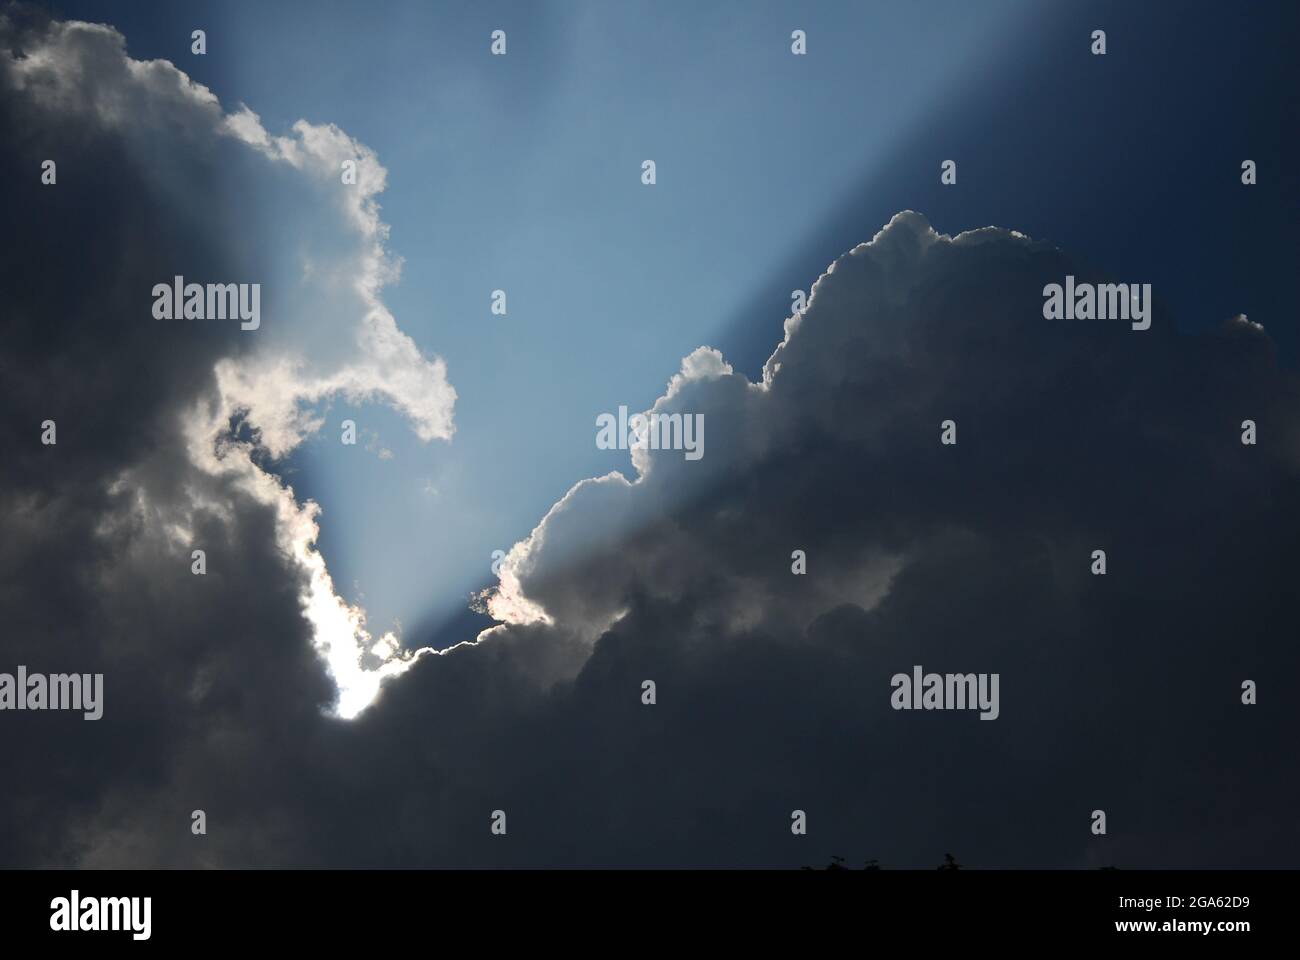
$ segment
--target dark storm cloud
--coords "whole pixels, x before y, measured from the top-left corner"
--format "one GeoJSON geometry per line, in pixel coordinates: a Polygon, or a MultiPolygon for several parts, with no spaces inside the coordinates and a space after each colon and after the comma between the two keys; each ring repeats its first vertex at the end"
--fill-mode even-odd
{"type": "MultiPolygon", "coordinates": [[[[692,357],[658,409],[705,413],[707,455],[693,464],[674,451],[650,453],[638,484],[611,477],[578,485],[509,561],[504,590],[546,610],[560,636],[600,636],[579,676],[509,734],[514,748],[477,767],[471,734],[461,761],[521,823],[507,854],[470,811],[450,814],[469,831],[454,861],[785,865],[840,855],[924,866],[956,848],[969,863],[1015,865],[1294,863],[1298,837],[1289,812],[1298,787],[1285,759],[1296,718],[1291,691],[1297,657],[1285,634],[1296,551],[1297,395],[1260,326],[1233,318],[1216,337],[1183,337],[1157,305],[1153,328],[1136,333],[1125,320],[1044,321],[1042,288],[1069,275],[1100,282],[1130,279],[1093,276],[1052,246],[992,228],[948,239],[910,212],[833,265],[767,365],[764,386],[750,384],[706,351],[692,357]],[[929,671],[1001,673],[1001,717],[982,723],[974,714],[895,712],[888,707],[889,678],[920,663],[929,671]],[[1239,687],[1248,678],[1273,689],[1268,704],[1242,706],[1239,687]],[[789,814],[804,808],[813,826],[807,841],[789,835],[789,814]],[[1268,439],[1243,447],[1241,421],[1267,424],[1268,439]],[[1107,810],[1110,835],[1094,839],[1088,830],[1091,810],[1107,810]],[[641,680],[657,680],[659,704],[639,704],[641,680]],[[940,422],[957,421],[958,445],[940,445],[940,422]],[[1091,551],[1107,550],[1109,574],[1091,575],[1091,551]],[[808,575],[791,575],[791,550],[807,551],[808,575]]],[[[449,662],[425,662],[381,701],[365,722],[378,725],[414,700],[427,718],[401,717],[399,727],[440,728],[441,702],[422,687],[449,662]]]]}
{"type": "MultiPolygon", "coordinates": [[[[17,242],[3,263],[5,473],[0,494],[5,666],[105,672],[105,717],[5,713],[0,731],[12,777],[0,803],[0,862],[9,865],[797,865],[842,856],[932,866],[949,849],[967,864],[1295,864],[1294,681],[1299,658],[1288,634],[1297,550],[1297,395],[1262,330],[1234,320],[1216,337],[1181,337],[1158,305],[1152,330],[1134,333],[1124,321],[1044,321],[1043,284],[1096,277],[1054,247],[992,228],[949,239],[909,212],[834,264],[754,385],[705,348],[689,356],[656,409],[705,415],[705,457],[689,462],[677,450],[636,454],[639,477],[584,480],[511,555],[491,607],[506,623],[442,656],[421,658],[353,722],[324,715],[334,694],[302,607],[314,571],[286,550],[309,541],[290,494],[252,468],[221,472],[192,450],[194,403],[225,411],[220,374],[245,351],[238,329],[148,324],[146,291],[183,256],[196,275],[239,276],[245,246],[176,198],[233,195],[215,160],[234,148],[284,151],[250,125],[232,144],[218,108],[190,95],[169,121],[176,75],[152,66],[124,127],[85,112],[124,62],[85,31],[58,51],[86,83],[44,100],[0,57],[3,200],[17,242]],[[1001,714],[891,711],[889,677],[916,664],[928,670],[1001,673],[1001,714]],[[208,548],[209,575],[189,574],[189,542],[208,548]],[[39,187],[40,160],[60,157],[58,187],[39,187]],[[1091,837],[1088,814],[1105,808],[1111,835],[1091,837]],[[39,446],[42,419],[59,421],[58,446],[39,446]],[[1259,706],[1240,705],[1241,680],[1260,682],[1259,706]],[[809,837],[789,833],[794,808],[808,811],[809,837]],[[208,836],[188,832],[193,808],[208,812],[208,836]],[[958,445],[939,445],[939,423],[956,420],[958,445]],[[1094,548],[1108,551],[1108,575],[1089,575],[1094,548]],[[1244,418],[1259,423],[1259,445],[1239,443],[1244,418]],[[508,835],[488,833],[494,809],[507,811],[508,835]],[[808,575],[790,573],[794,549],[807,551],[808,575]],[[658,704],[641,705],[643,680],[657,681],[658,704]]],[[[46,26],[22,27],[0,20],[0,50],[48,49],[46,26]]],[[[404,409],[436,436],[442,393],[408,390],[404,409]]],[[[252,402],[270,434],[294,435],[271,402],[252,402]]]]}
{"type": "MultiPolygon", "coordinates": [[[[199,716],[216,719],[229,707],[231,637],[263,638],[256,657],[275,672],[249,671],[242,697],[285,690],[273,703],[328,702],[331,690],[317,672],[288,571],[267,535],[270,511],[223,489],[212,492],[237,506],[239,524],[222,524],[209,511],[197,510],[194,524],[212,556],[238,555],[237,575],[205,582],[188,574],[188,548],[156,553],[156,541],[143,535],[155,506],[189,496],[183,484],[199,481],[185,461],[177,414],[189,400],[212,385],[214,359],[237,350],[238,328],[195,331],[147,323],[150,287],[181,261],[223,277],[238,270],[225,242],[178,216],[166,185],[147,164],[148,138],[179,132],[165,119],[166,95],[121,108],[155,115],[134,141],[87,119],[101,62],[88,56],[76,99],[53,108],[40,97],[40,75],[19,90],[7,56],[0,72],[0,189],[9,237],[0,267],[5,467],[0,494],[0,607],[4,612],[3,668],[105,673],[105,716],[94,723],[69,714],[5,713],[0,729],[7,765],[0,861],[9,866],[77,861],[77,825],[90,822],[107,791],[153,790],[178,760],[199,716]],[[49,418],[57,423],[57,445],[40,445],[40,423],[49,418]],[[57,159],[57,186],[40,185],[41,162],[57,159]],[[140,472],[139,484],[114,485],[128,468],[140,472]],[[207,675],[214,686],[200,694],[194,687],[207,675]],[[137,490],[148,488],[149,504],[136,503],[137,490]]],[[[20,25],[30,14],[15,8],[0,18],[0,47],[20,59],[47,48],[49,24],[20,25]]],[[[215,174],[204,148],[166,151],[176,164],[166,176],[212,190],[215,174]]]]}
{"type": "MultiPolygon", "coordinates": [[[[4,790],[0,862],[15,865],[79,862],[88,854],[126,863],[154,849],[112,828],[120,814],[134,821],[143,796],[163,788],[189,763],[209,763],[211,749],[240,769],[264,763],[272,730],[317,725],[337,694],[317,655],[322,630],[303,616],[304,597],[331,597],[311,544],[311,512],[256,468],[240,443],[215,447],[209,425],[237,415],[267,444],[285,447],[313,425],[297,418],[297,403],[337,393],[390,400],[430,438],[444,429],[445,382],[367,294],[323,293],[344,306],[336,315],[306,303],[327,342],[352,346],[344,357],[305,354],[302,367],[283,371],[277,346],[290,339],[291,304],[264,318],[265,339],[248,339],[236,322],[158,322],[152,315],[152,288],[179,273],[201,282],[267,279],[267,241],[246,234],[269,181],[299,200],[298,228],[321,238],[319,266],[345,284],[385,269],[366,189],[332,206],[310,195],[322,168],[337,180],[337,154],[357,158],[362,187],[383,182],[372,156],[331,128],[296,127],[293,137],[271,142],[247,111],[227,117],[210,93],[167,64],[128,61],[119,35],[102,25],[52,23],[26,6],[0,10],[0,200],[11,236],[0,264],[4,465],[0,483],[0,600],[5,616],[2,671],[104,673],[105,716],[90,723],[73,714],[4,712],[0,733],[13,774],[4,790]],[[190,574],[192,547],[207,551],[207,576],[190,574]],[[57,162],[57,183],[41,184],[43,161],[57,162]],[[45,420],[56,422],[57,444],[40,443],[45,420]],[[376,389],[380,354],[392,386],[376,389]]],[[[182,797],[175,833],[188,837],[188,811],[211,801],[182,797]]],[[[170,836],[162,820],[157,843],[170,836]]]]}

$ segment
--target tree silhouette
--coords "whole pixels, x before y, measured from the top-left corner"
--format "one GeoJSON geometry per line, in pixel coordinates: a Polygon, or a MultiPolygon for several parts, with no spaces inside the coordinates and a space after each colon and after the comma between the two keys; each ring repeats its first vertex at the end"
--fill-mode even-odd
{"type": "MultiPolygon", "coordinates": [[[[846,871],[854,869],[845,865],[846,863],[845,858],[837,855],[832,855],[830,864],[823,868],[819,868],[829,871],[846,871]]],[[[865,871],[879,871],[881,867],[878,859],[872,858],[864,863],[862,869],[865,871]]],[[[820,869],[804,865],[801,869],[806,870],[813,870],[820,869]]]]}
{"type": "MultiPolygon", "coordinates": [[[[845,858],[838,855],[832,855],[830,863],[822,869],[805,865],[800,869],[805,870],[847,871],[854,869],[847,866],[845,858]]],[[[961,869],[961,865],[957,862],[951,853],[946,853],[942,864],[937,869],[941,871],[953,871],[961,869]]],[[[882,867],[878,859],[873,858],[864,862],[862,870],[867,871],[880,871],[882,867]]],[[[1115,869],[1113,868],[1101,868],[1105,869],[1115,869]]]]}

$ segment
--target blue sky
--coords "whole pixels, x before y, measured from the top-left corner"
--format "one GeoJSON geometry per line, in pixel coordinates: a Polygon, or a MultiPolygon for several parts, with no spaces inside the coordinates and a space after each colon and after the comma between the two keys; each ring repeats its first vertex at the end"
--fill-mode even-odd
{"type": "Polygon", "coordinates": [[[1292,306],[1283,258],[1240,257],[1230,235],[1200,236],[1199,222],[1240,223],[1245,231],[1283,230],[1274,195],[1243,196],[1235,171],[1241,157],[1254,156],[1266,178],[1282,143],[1234,140],[1279,93],[1252,88],[1233,43],[1246,33],[1241,13],[1197,18],[1194,34],[1118,4],[931,3],[376,3],[62,4],[66,15],[111,21],[126,35],[131,56],[169,58],[214,91],[228,110],[246,102],[275,134],[299,119],[334,123],[375,150],[390,176],[381,204],[404,275],[383,296],[401,326],[426,353],[443,356],[458,396],[454,441],[422,444],[390,409],[333,404],[327,428],[293,455],[282,471],[300,495],[323,505],[321,547],[342,596],[363,603],[378,631],[400,619],[409,645],[466,640],[476,623],[463,617],[467,593],[490,582],[491,553],[522,539],[575,480],[630,466],[627,454],[595,448],[595,418],[600,412],[650,406],[687,352],[710,343],[752,376],[777,341],[795,288],[807,289],[833,257],[873,234],[895,210],[913,206],[947,233],[993,223],[1054,240],[1124,279],[1150,281],[1187,326],[1207,325],[1244,310],[1289,349],[1294,337],[1270,316],[1292,306]],[[339,445],[337,423],[354,418],[363,434],[357,448],[339,445]],[[1109,30],[1108,57],[1091,57],[1087,36],[1097,25],[1109,30]],[[508,293],[508,316],[491,316],[488,298],[497,287],[508,293]],[[958,160],[958,186],[939,185],[939,163],[958,160]],[[489,33],[507,30],[509,54],[489,56],[489,33]],[[191,56],[189,32],[207,30],[208,56],[191,56]],[[807,31],[809,55],[791,56],[790,32],[807,31]],[[657,185],[639,183],[644,159],[657,162],[657,185]]]}

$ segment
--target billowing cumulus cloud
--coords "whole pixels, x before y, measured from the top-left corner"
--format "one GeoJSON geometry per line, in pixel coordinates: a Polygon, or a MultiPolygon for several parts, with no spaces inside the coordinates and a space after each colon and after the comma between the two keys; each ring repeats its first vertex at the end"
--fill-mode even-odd
{"type": "Polygon", "coordinates": [[[47,669],[103,670],[107,701],[102,721],[18,713],[3,720],[22,779],[1,800],[0,863],[92,865],[796,865],[842,856],[932,867],[947,850],[976,865],[1238,865],[1294,863],[1300,853],[1290,752],[1298,712],[1288,686],[1300,663],[1288,633],[1300,491],[1300,410],[1294,377],[1278,368],[1263,316],[1230,319],[1216,336],[1185,337],[1157,301],[1152,329],[1135,333],[1124,321],[1044,321],[1041,289],[1066,277],[1106,281],[1053,245],[994,227],[948,237],[908,212],[829,266],[754,383],[705,346],[672,370],[654,412],[704,416],[704,457],[638,449],[625,472],[579,481],[512,551],[486,604],[502,623],[441,656],[412,657],[366,635],[361,614],[339,602],[312,544],[317,517],[262,463],[320,427],[316,403],[337,394],[392,403],[426,439],[450,435],[452,395],[441,367],[394,328],[377,294],[394,270],[374,203],[383,175],[377,159],[332,127],[268,133],[249,109],[227,113],[167,64],[129,66],[115,33],[77,25],[19,28],[6,21],[0,115],[6,167],[36,171],[43,156],[64,156],[56,191],[7,178],[2,189],[26,240],[3,265],[5,441],[14,458],[0,491],[7,659],[47,669]],[[298,284],[263,301],[263,338],[218,326],[149,323],[143,291],[174,273],[298,284]],[[918,665],[939,672],[1000,673],[1000,717],[890,709],[890,677],[918,665]],[[235,182],[246,202],[282,210],[261,233],[194,197],[201,186],[230,202],[235,182]],[[360,190],[344,193],[333,167],[357,156],[360,190]],[[187,553],[196,542],[208,549],[208,576],[190,576],[187,553]],[[59,420],[58,447],[40,447],[38,423],[59,420]],[[1105,842],[1089,834],[1091,810],[1108,811],[1105,842]],[[208,836],[189,835],[193,808],[208,812],[208,836]],[[808,812],[808,837],[790,834],[791,810],[808,812]],[[1258,706],[1240,704],[1243,680],[1260,682],[1258,706]],[[492,810],[507,811],[508,836],[489,834],[492,810]],[[1090,574],[1093,550],[1107,550],[1108,574],[1090,574]],[[1258,424],[1258,444],[1239,442],[1244,419],[1258,424]],[[957,445],[939,443],[942,421],[956,422],[957,445]],[[644,681],[656,682],[656,704],[641,703],[644,681]]]}
{"type": "MultiPolygon", "coordinates": [[[[139,62],[125,56],[123,37],[107,26],[71,22],[20,28],[20,9],[3,21],[7,50],[3,62],[6,108],[24,137],[13,144],[14,190],[48,233],[87,241],[59,251],[52,241],[35,273],[21,273],[28,299],[14,325],[63,331],[58,349],[40,345],[33,360],[72,375],[66,354],[95,341],[80,335],[83,323],[114,339],[118,366],[100,356],[102,379],[79,384],[87,409],[58,410],[59,382],[27,383],[26,403],[44,402],[64,434],[45,464],[57,464],[68,446],[79,452],[81,431],[104,430],[101,444],[124,432],[151,437],[157,448],[93,465],[104,491],[130,502],[140,539],[167,534],[157,548],[180,557],[210,545],[197,535],[198,517],[206,513],[232,521],[231,497],[256,501],[272,512],[277,546],[297,576],[312,638],[339,690],[338,712],[350,716],[374,698],[381,680],[410,666],[395,637],[370,638],[362,611],[341,601],[316,548],[316,510],[254,460],[254,452],[280,459],[323,425],[323,408],[332,398],[388,404],[405,415],[421,440],[451,439],[455,396],[442,359],[428,356],[400,328],[380,298],[382,287],[398,278],[400,263],[388,253],[377,201],[387,174],[371,151],[335,127],[298,122],[285,136],[271,136],[246,106],[227,114],[211,92],[165,61],[139,62]],[[150,291],[178,276],[188,283],[258,283],[261,291],[260,326],[243,332],[238,321],[153,318],[150,291]],[[42,278],[54,283],[57,267],[68,271],[84,299],[59,306],[42,278]],[[81,221],[116,205],[117,222],[104,223],[105,237],[82,233],[81,221]],[[27,175],[47,158],[56,161],[57,184],[44,187],[27,175]],[[139,410],[117,405],[128,389],[139,410]],[[111,414],[121,419],[110,428],[95,423],[111,414]],[[162,241],[167,230],[184,236],[162,241]]],[[[126,520],[110,511],[99,526],[122,531],[126,520]]],[[[229,559],[213,555],[210,562],[219,571],[229,559]]]]}
{"type": "MultiPolygon", "coordinates": [[[[1069,275],[1105,283],[1053,245],[993,227],[944,237],[916,213],[900,213],[872,239],[839,258],[815,284],[806,313],[792,318],[756,384],[704,347],[687,358],[654,410],[704,414],[707,455],[695,463],[673,450],[636,450],[632,478],[616,474],[579,483],[509,556],[490,609],[531,626],[495,628],[489,638],[555,637],[591,651],[574,680],[526,725],[546,732],[515,735],[510,783],[522,808],[593,833],[560,847],[519,840],[528,861],[787,864],[837,854],[922,865],[957,847],[971,863],[1012,865],[1287,863],[1297,854],[1297,832],[1286,810],[1297,784],[1275,764],[1297,715],[1289,697],[1248,709],[1239,702],[1243,680],[1290,674],[1298,659],[1282,635],[1294,550],[1300,446],[1295,378],[1279,369],[1263,325],[1231,318],[1216,336],[1185,337],[1157,306],[1153,329],[1136,333],[1124,320],[1044,321],[1042,288],[1069,275]],[[967,714],[892,711],[889,678],[919,664],[931,671],[1001,674],[1001,716],[991,724],[967,714]],[[788,833],[789,811],[803,808],[817,824],[804,847],[788,833]],[[1101,807],[1112,817],[1105,847],[1090,836],[1088,814],[1101,807]],[[1267,441],[1242,445],[1244,419],[1267,425],[1267,441]],[[658,704],[639,705],[642,680],[657,681],[658,704]],[[1091,574],[1093,550],[1108,552],[1107,576],[1091,574]],[[941,423],[955,422],[958,444],[940,444],[941,423]],[[807,574],[792,573],[794,550],[807,555],[807,574]]],[[[418,669],[371,721],[397,717],[448,663],[418,669]]]]}

